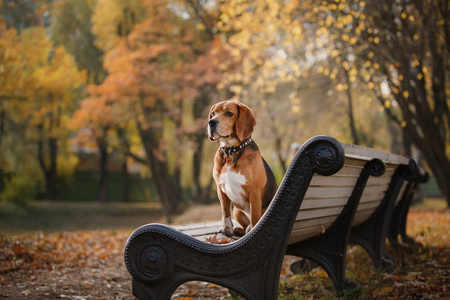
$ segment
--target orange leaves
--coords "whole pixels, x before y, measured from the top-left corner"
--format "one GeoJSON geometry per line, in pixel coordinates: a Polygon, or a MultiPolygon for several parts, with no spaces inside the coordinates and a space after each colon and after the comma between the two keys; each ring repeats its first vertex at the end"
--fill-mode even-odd
{"type": "Polygon", "coordinates": [[[223,239],[218,239],[216,235],[212,236],[204,239],[208,242],[214,244],[226,244],[230,242],[228,238],[227,237],[221,238],[223,239]]]}
{"type": "Polygon", "coordinates": [[[7,237],[0,237],[0,244],[3,246],[0,249],[0,272],[5,273],[11,272],[18,269],[33,269],[51,267],[51,268],[68,267],[99,266],[103,260],[119,255],[122,252],[128,233],[123,231],[111,232],[104,232],[92,231],[90,232],[73,232],[49,234],[38,232],[31,234],[19,235],[7,237]]]}
{"type": "Polygon", "coordinates": [[[101,127],[118,125],[122,127],[137,120],[145,127],[151,126],[155,122],[161,122],[161,120],[148,120],[148,113],[154,109],[155,103],[164,103],[165,119],[178,115],[180,103],[191,103],[207,88],[216,85],[221,79],[221,70],[216,66],[227,57],[219,37],[204,37],[204,27],[200,33],[193,27],[193,19],[183,17],[180,12],[175,9],[164,0],[157,1],[144,1],[145,9],[137,4],[129,4],[118,1],[99,1],[93,19],[94,31],[99,37],[99,44],[105,51],[104,68],[109,72],[102,84],[88,87],[89,97],[83,102],[80,110],[71,122],[79,127],[87,126],[92,130],[101,127]],[[127,11],[139,13],[135,24],[127,23],[129,31],[121,35],[116,33],[117,26],[123,26],[127,11]],[[109,15],[104,14],[104,11],[110,11],[109,15]],[[113,29],[109,23],[114,24],[113,29]]]}

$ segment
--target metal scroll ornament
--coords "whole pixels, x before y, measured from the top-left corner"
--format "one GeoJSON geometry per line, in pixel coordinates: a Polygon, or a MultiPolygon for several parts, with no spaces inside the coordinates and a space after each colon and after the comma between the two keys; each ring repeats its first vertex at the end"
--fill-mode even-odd
{"type": "Polygon", "coordinates": [[[317,173],[324,175],[330,175],[332,174],[342,167],[343,161],[340,157],[343,152],[341,145],[336,142],[332,141],[332,143],[326,144],[321,144],[316,147],[314,151],[313,156],[314,163],[317,168],[317,173]]]}
{"type": "Polygon", "coordinates": [[[133,243],[132,248],[134,248],[137,255],[126,257],[127,268],[133,276],[141,281],[149,283],[156,282],[168,275],[173,266],[172,257],[170,253],[159,243],[155,241],[151,242],[151,238],[143,245],[139,245],[139,243],[133,243]]]}

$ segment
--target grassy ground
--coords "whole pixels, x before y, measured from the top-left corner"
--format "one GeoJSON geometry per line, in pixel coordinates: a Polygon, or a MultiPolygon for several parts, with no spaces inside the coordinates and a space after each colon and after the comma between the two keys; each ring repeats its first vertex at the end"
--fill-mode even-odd
{"type": "MultiPolygon", "coordinates": [[[[144,224],[154,222],[165,223],[160,204],[156,202],[136,203],[121,203],[115,202],[102,204],[97,202],[60,202],[38,201],[25,206],[18,206],[6,203],[0,203],[0,234],[13,234],[37,231],[52,232],[58,232],[80,230],[113,230],[117,229],[132,230],[144,224]]],[[[179,224],[208,221],[216,221],[221,219],[220,213],[220,209],[217,205],[205,206],[192,205],[182,214],[174,217],[172,223],[179,224]]]]}
{"type": "MultiPolygon", "coordinates": [[[[0,204],[0,234],[0,264],[0,298],[17,299],[132,299],[130,277],[125,268],[123,260],[123,246],[132,229],[146,223],[163,221],[159,205],[150,203],[121,204],[116,202],[105,205],[95,203],[62,203],[36,202],[26,208],[0,204]]],[[[347,255],[347,278],[360,284],[362,289],[347,292],[343,299],[449,299],[450,283],[450,215],[443,200],[429,199],[412,209],[408,218],[408,234],[421,244],[405,245],[399,250],[389,249],[397,258],[397,269],[392,273],[385,273],[375,270],[366,252],[358,246],[349,247],[347,255]]],[[[307,272],[294,275],[285,270],[280,284],[279,299],[336,299],[331,281],[321,268],[313,268],[307,272]]],[[[227,289],[210,284],[194,282],[186,284],[179,288],[172,299],[231,299],[227,289]]],[[[216,220],[220,219],[219,204],[207,206],[194,206],[173,220],[175,224],[216,220]]]]}
{"type": "Polygon", "coordinates": [[[56,232],[80,230],[130,229],[133,229],[143,224],[162,220],[161,205],[158,203],[151,202],[147,203],[109,203],[103,204],[95,202],[58,202],[40,201],[31,203],[26,206],[20,206],[4,203],[0,203],[0,233],[7,234],[31,232],[32,231],[56,232]]]}

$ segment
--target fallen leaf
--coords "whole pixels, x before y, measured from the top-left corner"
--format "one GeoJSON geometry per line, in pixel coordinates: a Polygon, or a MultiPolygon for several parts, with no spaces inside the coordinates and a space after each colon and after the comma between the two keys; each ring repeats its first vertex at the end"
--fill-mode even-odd
{"type": "Polygon", "coordinates": [[[219,240],[215,234],[214,236],[206,238],[204,239],[208,242],[214,244],[224,244],[229,243],[229,239],[226,237],[223,238],[219,240]]]}
{"type": "Polygon", "coordinates": [[[326,231],[323,225],[320,225],[322,234],[324,234],[326,231]]]}
{"type": "Polygon", "coordinates": [[[217,236],[216,235],[212,236],[204,239],[208,242],[211,243],[215,243],[217,239],[217,236]]]}

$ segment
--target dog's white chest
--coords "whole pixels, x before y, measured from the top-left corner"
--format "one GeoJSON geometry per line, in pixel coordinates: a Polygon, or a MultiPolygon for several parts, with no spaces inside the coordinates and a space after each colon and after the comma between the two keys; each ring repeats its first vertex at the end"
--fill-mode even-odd
{"type": "Polygon", "coordinates": [[[229,197],[232,202],[241,206],[245,206],[245,201],[244,203],[243,197],[245,194],[243,187],[248,182],[245,176],[239,172],[232,171],[230,166],[226,166],[226,171],[220,175],[220,182],[222,191],[229,197]]]}

